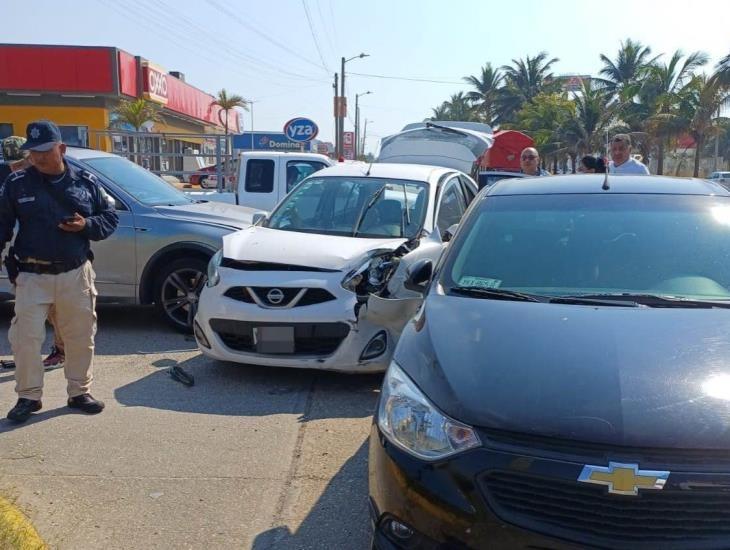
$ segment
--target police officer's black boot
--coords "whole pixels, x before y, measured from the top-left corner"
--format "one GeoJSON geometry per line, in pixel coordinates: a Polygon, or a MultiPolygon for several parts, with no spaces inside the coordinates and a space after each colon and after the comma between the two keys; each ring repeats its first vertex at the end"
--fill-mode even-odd
{"type": "Polygon", "coordinates": [[[95,399],[89,393],[73,397],[68,399],[68,407],[78,409],[88,414],[96,414],[102,412],[105,406],[103,402],[95,399]]]}
{"type": "Polygon", "coordinates": [[[8,413],[7,418],[15,422],[20,423],[25,422],[33,412],[37,412],[42,408],[42,404],[40,400],[32,400],[24,398],[20,398],[12,409],[8,413]]]}

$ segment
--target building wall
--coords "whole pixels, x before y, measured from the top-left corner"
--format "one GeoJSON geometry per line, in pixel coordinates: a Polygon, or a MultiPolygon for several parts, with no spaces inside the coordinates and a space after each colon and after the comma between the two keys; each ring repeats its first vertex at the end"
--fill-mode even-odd
{"type": "Polygon", "coordinates": [[[12,124],[12,134],[24,136],[26,127],[30,122],[40,119],[48,119],[60,126],[84,126],[88,127],[89,146],[94,148],[98,147],[94,137],[96,131],[107,129],[109,122],[109,111],[101,107],[55,106],[47,105],[0,105],[0,124],[12,124]]]}

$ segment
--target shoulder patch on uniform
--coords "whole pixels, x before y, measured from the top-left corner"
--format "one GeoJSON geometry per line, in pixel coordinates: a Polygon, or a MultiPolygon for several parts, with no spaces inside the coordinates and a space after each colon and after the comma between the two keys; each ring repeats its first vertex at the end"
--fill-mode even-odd
{"type": "Polygon", "coordinates": [[[14,181],[23,177],[27,174],[25,170],[19,170],[14,172],[13,172],[9,175],[8,180],[9,181],[14,181]]]}
{"type": "Polygon", "coordinates": [[[81,170],[80,173],[81,177],[93,183],[98,183],[98,180],[96,176],[90,172],[86,170],[81,170]]]}

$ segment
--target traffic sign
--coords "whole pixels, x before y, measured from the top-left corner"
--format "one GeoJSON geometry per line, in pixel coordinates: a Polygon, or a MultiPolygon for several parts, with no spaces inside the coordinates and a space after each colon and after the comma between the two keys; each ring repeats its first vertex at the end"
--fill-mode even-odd
{"type": "Polygon", "coordinates": [[[318,133],[318,127],[315,122],[309,119],[300,117],[289,120],[284,127],[284,132],[289,140],[302,143],[310,141],[316,137],[318,133]]]}

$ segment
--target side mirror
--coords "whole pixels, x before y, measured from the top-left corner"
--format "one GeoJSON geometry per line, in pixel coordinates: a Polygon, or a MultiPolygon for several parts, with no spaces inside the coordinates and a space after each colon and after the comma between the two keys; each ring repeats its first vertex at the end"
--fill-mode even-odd
{"type": "Polygon", "coordinates": [[[404,287],[415,292],[424,293],[427,286],[430,282],[433,274],[433,262],[429,259],[421,259],[416,262],[408,269],[404,283],[404,287]]]}
{"type": "Polygon", "coordinates": [[[260,223],[266,220],[268,216],[268,213],[264,211],[257,211],[259,212],[254,212],[252,216],[252,225],[260,225],[260,223]]]}
{"type": "Polygon", "coordinates": [[[456,232],[458,228],[458,224],[454,224],[451,226],[443,232],[442,237],[442,241],[445,243],[451,241],[456,232]]]}

